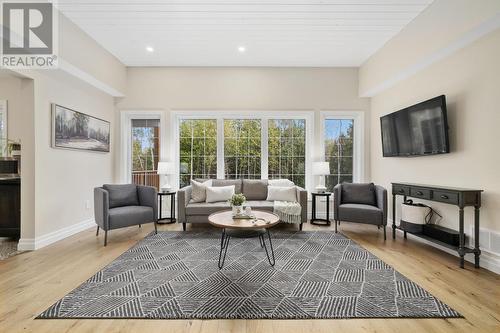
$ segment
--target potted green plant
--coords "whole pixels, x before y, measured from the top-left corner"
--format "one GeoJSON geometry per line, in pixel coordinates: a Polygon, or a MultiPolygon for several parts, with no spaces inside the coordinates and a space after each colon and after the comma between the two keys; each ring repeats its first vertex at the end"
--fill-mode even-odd
{"type": "Polygon", "coordinates": [[[232,211],[233,215],[242,215],[243,213],[243,204],[246,200],[246,197],[242,194],[234,194],[229,201],[230,204],[232,208],[232,211]]]}

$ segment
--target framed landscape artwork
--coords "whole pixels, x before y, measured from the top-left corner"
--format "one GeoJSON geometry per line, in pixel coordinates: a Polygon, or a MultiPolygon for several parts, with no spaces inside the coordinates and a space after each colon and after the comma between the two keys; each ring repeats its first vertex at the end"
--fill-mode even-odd
{"type": "Polygon", "coordinates": [[[73,149],[106,152],[110,152],[110,123],[104,120],[73,110],[56,104],[52,104],[52,145],[54,148],[73,149]]]}

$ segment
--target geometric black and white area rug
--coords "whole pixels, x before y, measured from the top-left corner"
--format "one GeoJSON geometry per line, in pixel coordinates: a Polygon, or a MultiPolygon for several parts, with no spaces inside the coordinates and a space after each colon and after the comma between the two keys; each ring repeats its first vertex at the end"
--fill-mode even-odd
{"type": "Polygon", "coordinates": [[[41,314],[37,318],[113,318],[184,319],[298,319],[331,318],[432,318],[461,317],[461,315],[345,236],[331,232],[283,231],[272,232],[276,263],[274,267],[269,266],[266,255],[257,238],[231,238],[224,268],[219,270],[217,264],[220,245],[220,231],[161,232],[148,236],[41,314]]]}

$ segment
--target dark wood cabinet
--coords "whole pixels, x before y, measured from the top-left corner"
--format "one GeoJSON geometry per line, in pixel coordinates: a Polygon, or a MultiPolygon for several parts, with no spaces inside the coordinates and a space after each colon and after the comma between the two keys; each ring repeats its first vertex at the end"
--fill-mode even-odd
{"type": "MultiPolygon", "coordinates": [[[[481,204],[481,198],[482,190],[440,186],[406,183],[392,183],[392,191],[393,201],[392,205],[393,225],[393,237],[395,240],[396,234],[396,229],[400,229],[396,224],[397,219],[396,212],[396,200],[397,196],[403,196],[404,202],[409,197],[418,198],[458,206],[459,210],[458,230],[459,236],[459,246],[452,246],[429,237],[421,233],[410,233],[412,234],[456,251],[460,257],[460,267],[464,268],[464,258],[466,253],[473,253],[475,257],[475,267],[479,269],[479,261],[481,252],[479,246],[479,238],[480,220],[479,216],[481,204]],[[470,248],[465,245],[464,218],[464,208],[469,206],[474,208],[474,247],[470,248]]],[[[408,231],[403,230],[405,238],[408,231]]]]}
{"type": "Polygon", "coordinates": [[[20,218],[21,182],[20,178],[14,178],[0,179],[0,237],[7,237],[20,238],[20,218]]]}

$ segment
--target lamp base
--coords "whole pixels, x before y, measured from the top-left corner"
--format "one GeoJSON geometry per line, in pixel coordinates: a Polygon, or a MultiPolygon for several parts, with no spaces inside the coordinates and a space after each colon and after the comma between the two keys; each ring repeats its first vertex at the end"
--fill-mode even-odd
{"type": "Polygon", "coordinates": [[[170,192],[172,191],[172,187],[168,184],[165,184],[161,186],[160,190],[163,192],[170,192]]]}
{"type": "Polygon", "coordinates": [[[315,189],[318,193],[322,193],[326,192],[327,188],[323,185],[319,185],[315,187],[315,189]]]}

